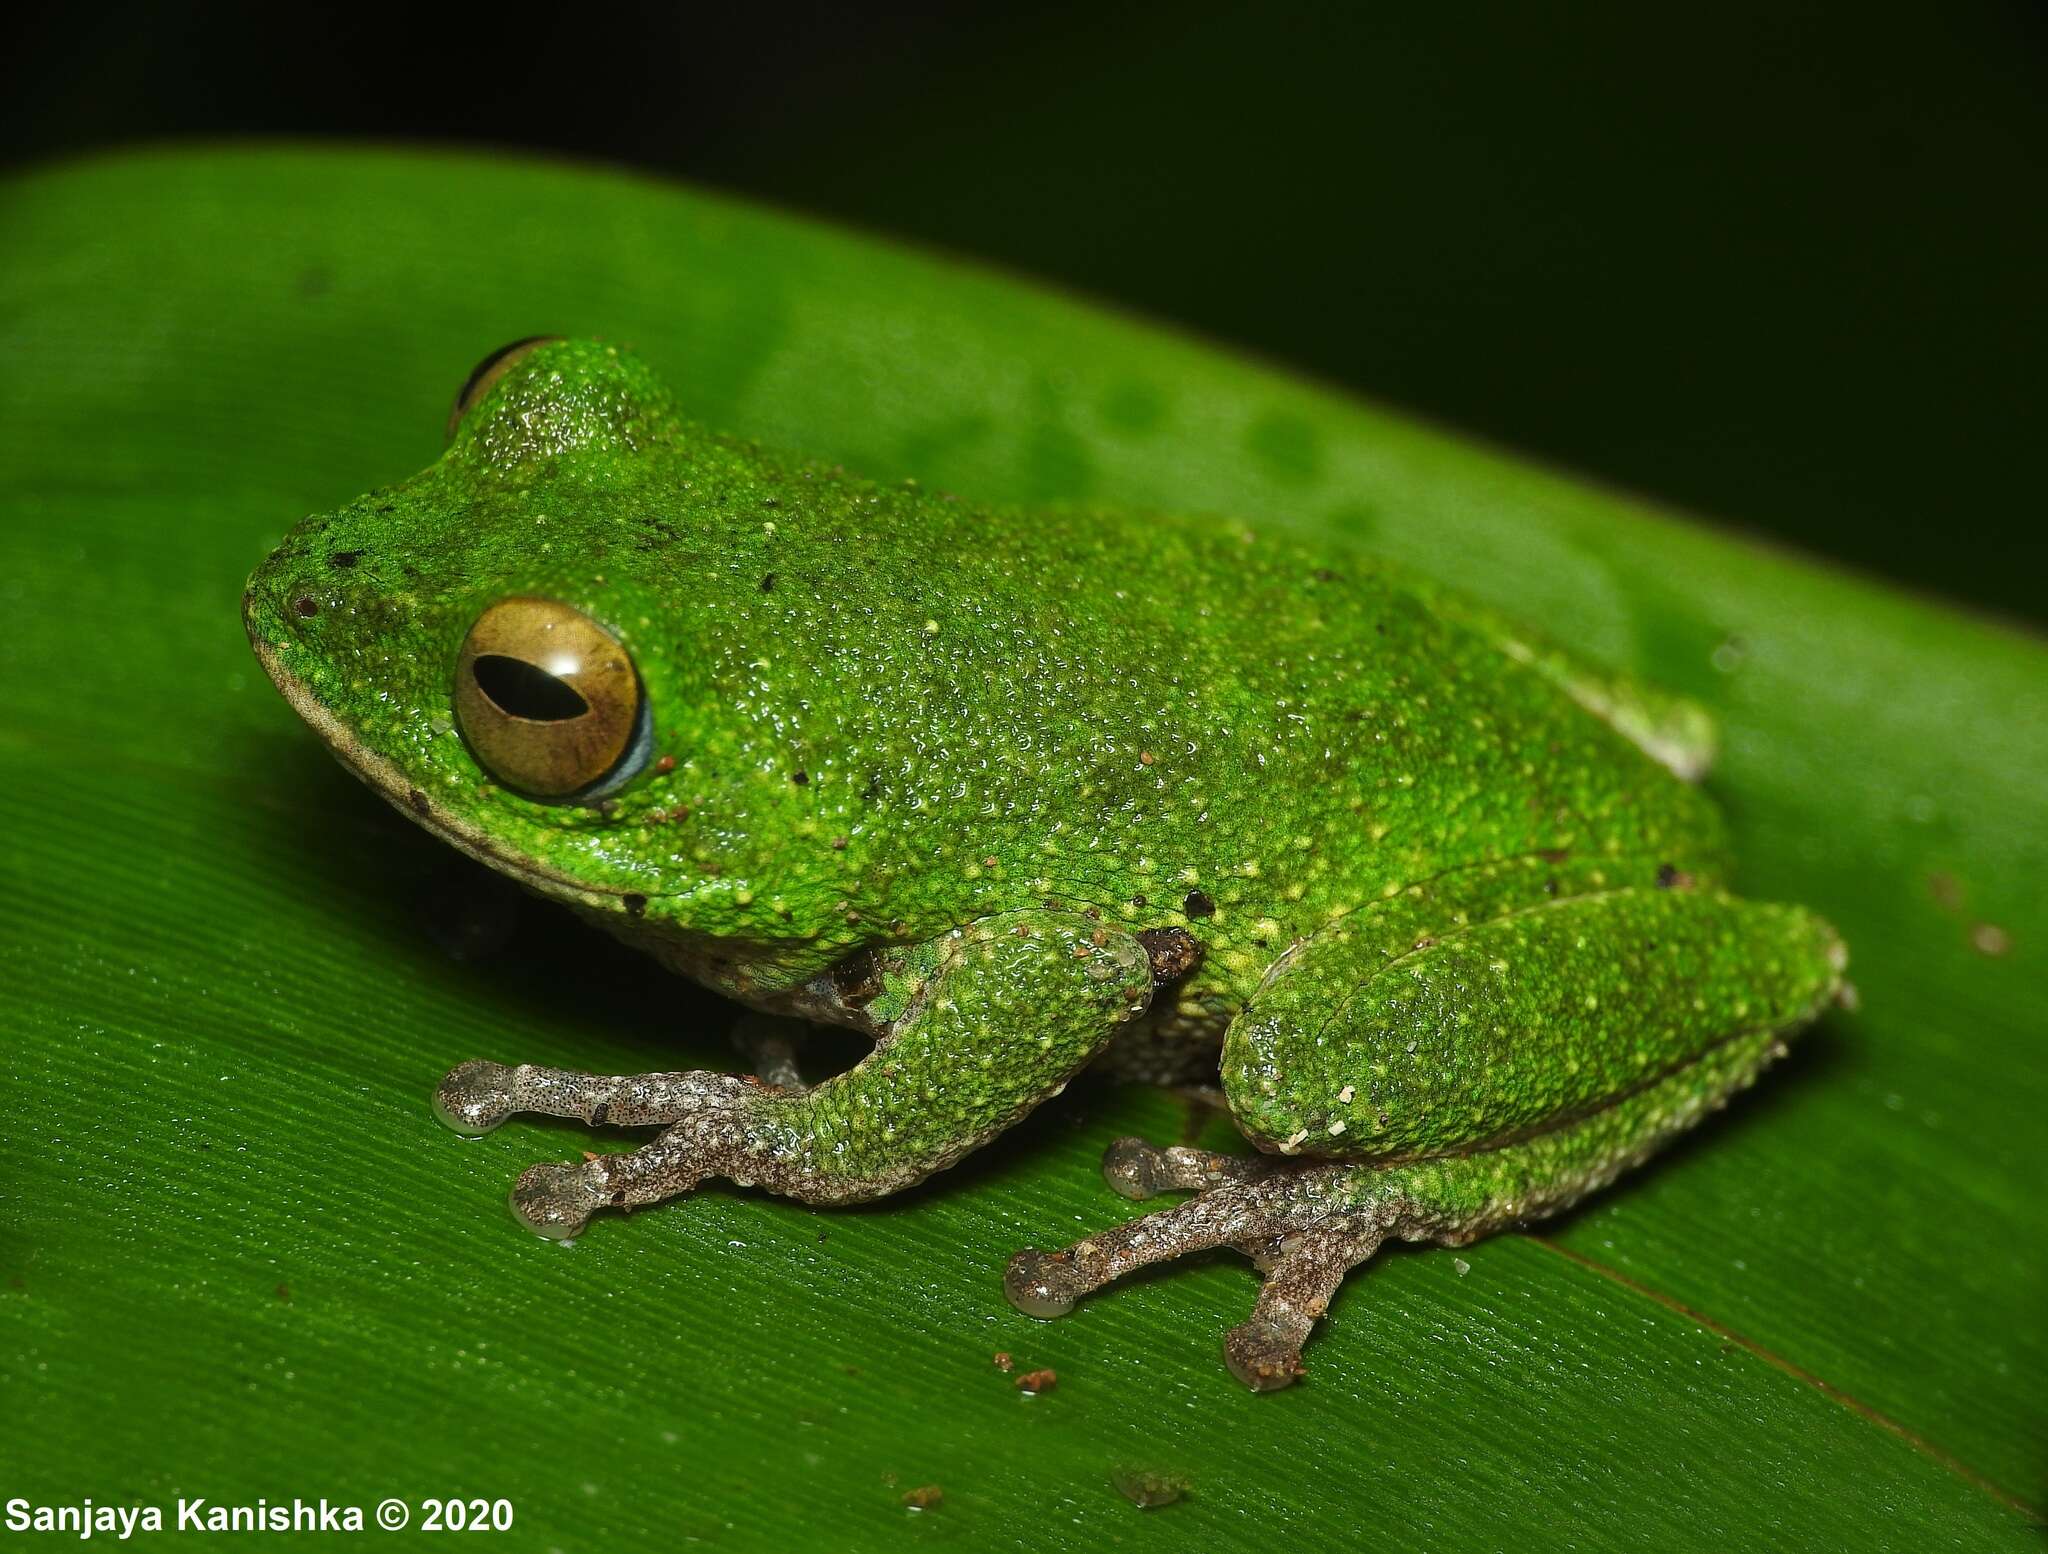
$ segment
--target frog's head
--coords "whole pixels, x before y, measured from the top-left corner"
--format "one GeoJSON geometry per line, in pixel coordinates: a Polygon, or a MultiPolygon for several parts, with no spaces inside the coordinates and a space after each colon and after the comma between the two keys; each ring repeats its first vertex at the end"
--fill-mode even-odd
{"type": "Polygon", "coordinates": [[[689,801],[687,752],[717,737],[702,726],[706,673],[676,646],[683,624],[708,605],[703,582],[719,534],[689,528],[689,513],[728,495],[744,451],[689,430],[652,374],[633,358],[598,342],[525,340],[486,359],[458,396],[444,457],[411,480],[298,524],[248,581],[244,618],[256,655],[291,704],[352,770],[404,811],[467,852],[543,891],[593,909],[637,915],[696,874],[719,875],[673,814],[689,801]]]}

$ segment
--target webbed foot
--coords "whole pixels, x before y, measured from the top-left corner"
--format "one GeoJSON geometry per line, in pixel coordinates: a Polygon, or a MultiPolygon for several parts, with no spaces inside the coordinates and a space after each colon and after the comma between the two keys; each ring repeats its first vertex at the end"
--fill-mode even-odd
{"type": "Polygon", "coordinates": [[[1265,1277],[1250,1318],[1226,1335],[1225,1362],[1242,1383],[1260,1392],[1288,1386],[1302,1374],[1301,1349],[1348,1271],[1370,1257],[1402,1217],[1398,1198],[1353,1203],[1347,1190],[1360,1173],[1359,1167],[1234,1156],[1183,1147],[1156,1149],[1136,1139],[1119,1139],[1106,1152],[1102,1169],[1111,1186],[1127,1197],[1144,1198],[1165,1190],[1195,1190],[1199,1195],[1179,1205],[1131,1220],[1054,1252],[1027,1249],[1014,1256],[1005,1273],[1005,1294],[1020,1311],[1043,1320],[1066,1314],[1081,1297],[1137,1267],[1224,1245],[1248,1255],[1265,1277]]]}

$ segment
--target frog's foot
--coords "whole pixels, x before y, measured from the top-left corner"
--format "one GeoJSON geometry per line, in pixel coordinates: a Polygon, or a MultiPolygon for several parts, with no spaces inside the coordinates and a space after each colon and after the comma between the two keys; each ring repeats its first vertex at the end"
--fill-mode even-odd
{"type": "Polygon", "coordinates": [[[671,1126],[649,1145],[629,1152],[587,1155],[580,1163],[536,1163],[520,1175],[508,1198],[515,1217],[530,1230],[548,1239],[567,1240],[579,1234],[594,1213],[605,1208],[625,1210],[649,1206],[689,1191],[707,1178],[723,1177],[741,1186],[764,1185],[789,1193],[797,1190],[788,1172],[766,1157],[763,1143],[750,1125],[750,1096],[762,1093],[753,1081],[734,1076],[696,1075],[697,1080],[723,1081],[724,1095],[705,1095],[699,1111],[671,1126]]]}
{"type": "Polygon", "coordinates": [[[1422,1230],[1404,1223],[1409,1205],[1392,1196],[1363,1198],[1349,1190],[1359,1167],[1226,1156],[1187,1148],[1153,1149],[1135,1140],[1119,1140],[1104,1159],[1105,1174],[1119,1191],[1136,1198],[1175,1188],[1201,1189],[1190,1201],[1127,1222],[1055,1252],[1025,1250],[1012,1258],[1005,1275],[1006,1296],[1024,1313],[1043,1319],[1063,1315],[1084,1295],[1136,1268],[1221,1246],[1244,1252],[1265,1276],[1250,1319],[1226,1335],[1225,1360],[1238,1379],[1259,1392],[1289,1386],[1302,1372],[1301,1349],[1347,1273],[1372,1255],[1388,1234],[1422,1230]]]}
{"type": "Polygon", "coordinates": [[[1115,1140],[1105,1151],[1100,1167],[1107,1184],[1125,1198],[1143,1201],[1165,1191],[1202,1191],[1230,1181],[1253,1181],[1279,1168],[1279,1163],[1263,1156],[1241,1156],[1183,1146],[1157,1148],[1138,1138],[1126,1137],[1115,1140]]]}
{"type": "Polygon", "coordinates": [[[530,1065],[508,1066],[478,1060],[458,1066],[444,1078],[433,1099],[441,1120],[457,1132],[476,1136],[521,1112],[576,1119],[593,1126],[666,1127],[655,1142],[632,1152],[588,1156],[578,1164],[536,1164],[521,1175],[510,1194],[513,1212],[529,1229],[552,1240],[575,1237],[596,1209],[643,1207],[677,1195],[716,1175],[749,1186],[756,1180],[783,1191],[797,1190],[785,1163],[754,1159],[768,1150],[760,1131],[765,1104],[785,1094],[752,1077],[699,1071],[603,1076],[530,1065]]]}

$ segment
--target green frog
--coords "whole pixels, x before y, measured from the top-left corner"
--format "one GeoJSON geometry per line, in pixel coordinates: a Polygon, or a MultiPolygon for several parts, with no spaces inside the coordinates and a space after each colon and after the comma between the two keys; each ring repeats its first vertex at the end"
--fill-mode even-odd
{"type": "Polygon", "coordinates": [[[1697,706],[1587,662],[1488,608],[1356,550],[1195,516],[992,507],[906,484],[881,485],[690,424],[645,363],[604,342],[525,339],[483,362],[459,394],[444,455],[412,479],[300,523],[248,581],[243,614],[256,655],[287,700],[353,773],[443,840],[745,1006],[758,1071],[599,1075],[473,1060],[447,1074],[434,1100],[448,1126],[475,1135],[522,1111],[656,1133],[641,1148],[528,1168],[510,1193],[517,1218],[545,1237],[574,1237],[598,1211],[648,1206],[718,1178],[829,1206],[913,1185],[997,1136],[1085,1071],[1219,1089],[1249,1152],[1114,1143],[1103,1171],[1126,1196],[1191,1195],[1057,1251],[1021,1250],[1004,1275],[1016,1307],[1049,1318],[1130,1269],[1209,1247],[1237,1248],[1264,1274],[1253,1312],[1224,1341],[1229,1368],[1255,1390],[1286,1386],[1340,1281],[1390,1237],[1455,1245],[1565,1209],[1613,1180],[1742,1089],[1845,987],[1843,942],[1810,910],[1731,895],[1724,826],[1700,788],[1714,733],[1697,706]],[[873,1048],[844,1073],[805,1083],[800,1036],[820,1023],[859,1031],[873,1048]]]}

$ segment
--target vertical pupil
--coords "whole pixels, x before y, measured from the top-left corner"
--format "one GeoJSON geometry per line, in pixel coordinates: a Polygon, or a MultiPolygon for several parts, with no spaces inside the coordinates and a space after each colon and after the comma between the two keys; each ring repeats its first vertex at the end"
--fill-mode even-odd
{"type": "Polygon", "coordinates": [[[589,704],[577,690],[562,679],[525,660],[507,655],[481,654],[473,662],[471,671],[479,690],[508,716],[539,722],[563,721],[583,716],[589,709],[589,704]]]}

